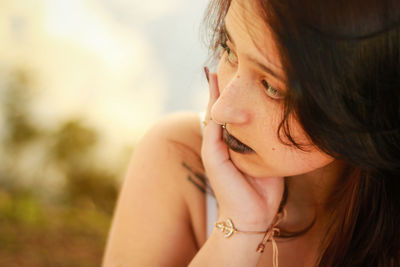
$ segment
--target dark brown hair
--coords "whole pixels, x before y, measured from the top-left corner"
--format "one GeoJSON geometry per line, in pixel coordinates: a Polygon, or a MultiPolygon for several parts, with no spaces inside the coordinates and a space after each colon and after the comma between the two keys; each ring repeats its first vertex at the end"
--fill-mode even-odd
{"type": "MultiPolygon", "coordinates": [[[[291,145],[303,150],[302,145],[298,144],[291,138],[288,121],[289,115],[295,117],[302,126],[311,141],[325,153],[347,164],[347,168],[339,184],[329,199],[327,210],[331,213],[331,222],[320,246],[320,255],[315,266],[332,267],[361,266],[366,267],[400,266],[400,79],[400,4],[395,0],[328,0],[324,1],[310,0],[254,0],[253,2],[261,17],[272,30],[287,79],[288,94],[284,102],[284,114],[277,133],[283,130],[291,145]]],[[[210,5],[204,22],[211,30],[209,43],[212,50],[217,51],[224,19],[230,5],[230,0],[213,0],[210,5]]]]}

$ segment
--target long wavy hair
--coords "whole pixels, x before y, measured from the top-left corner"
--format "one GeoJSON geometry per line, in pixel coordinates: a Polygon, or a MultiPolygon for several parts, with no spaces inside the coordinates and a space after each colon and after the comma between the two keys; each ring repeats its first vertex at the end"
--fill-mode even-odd
{"type": "MultiPolygon", "coordinates": [[[[347,168],[329,199],[327,209],[332,219],[319,247],[319,256],[315,265],[320,267],[373,266],[400,266],[400,26],[400,3],[395,0],[328,0],[324,1],[310,0],[252,0],[260,16],[271,29],[287,79],[288,93],[284,102],[284,114],[276,135],[282,130],[292,145],[304,150],[291,136],[288,122],[289,115],[294,116],[302,126],[311,141],[325,153],[347,163],[347,168]]],[[[217,55],[225,16],[230,6],[230,0],[215,0],[210,3],[204,21],[208,31],[210,48],[217,55]]]]}

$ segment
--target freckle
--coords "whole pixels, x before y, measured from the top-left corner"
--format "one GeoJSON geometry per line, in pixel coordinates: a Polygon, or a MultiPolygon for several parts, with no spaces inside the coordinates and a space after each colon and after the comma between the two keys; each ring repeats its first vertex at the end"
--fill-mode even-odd
{"type": "Polygon", "coordinates": [[[238,80],[240,77],[240,75],[237,75],[238,80]]]}

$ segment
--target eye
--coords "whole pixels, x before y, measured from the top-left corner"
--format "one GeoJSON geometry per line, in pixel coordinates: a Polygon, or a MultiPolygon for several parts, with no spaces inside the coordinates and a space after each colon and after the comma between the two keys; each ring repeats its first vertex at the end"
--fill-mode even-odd
{"type": "Polygon", "coordinates": [[[223,49],[224,54],[225,52],[227,53],[226,60],[227,61],[232,65],[234,65],[238,63],[238,61],[237,57],[225,42],[221,43],[221,45],[223,49]]]}
{"type": "Polygon", "coordinates": [[[284,98],[283,92],[282,94],[279,90],[278,90],[272,87],[267,81],[263,80],[262,79],[262,83],[265,88],[265,90],[268,96],[273,99],[276,100],[280,100],[284,98]]]}

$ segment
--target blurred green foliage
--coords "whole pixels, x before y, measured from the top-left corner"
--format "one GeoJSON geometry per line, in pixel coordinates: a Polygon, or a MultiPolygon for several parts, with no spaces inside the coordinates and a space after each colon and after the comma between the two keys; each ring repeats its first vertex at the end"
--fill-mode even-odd
{"type": "MultiPolygon", "coordinates": [[[[1,115],[5,124],[1,140],[2,145],[0,167],[0,266],[61,266],[99,266],[101,261],[119,185],[116,181],[115,170],[106,169],[100,164],[94,164],[94,151],[99,142],[98,133],[83,123],[82,119],[74,118],[59,123],[56,129],[46,129],[35,124],[29,109],[34,97],[30,92],[33,80],[28,71],[21,69],[10,73],[2,91],[1,104],[1,115]],[[39,182],[34,182],[27,185],[22,182],[27,174],[35,181],[40,181],[43,172],[33,169],[29,174],[21,170],[19,166],[25,155],[33,145],[39,146],[44,158],[43,166],[50,166],[58,170],[64,178],[63,189],[53,193],[53,197],[49,198],[39,182]]],[[[32,154],[33,159],[39,156],[32,154]]]]}
{"type": "Polygon", "coordinates": [[[6,86],[2,103],[2,113],[6,122],[7,137],[3,141],[4,145],[10,149],[17,149],[37,137],[37,129],[29,120],[27,107],[26,105],[29,101],[28,95],[26,94],[29,88],[30,79],[27,72],[22,70],[16,70],[7,77],[6,86]]]}

